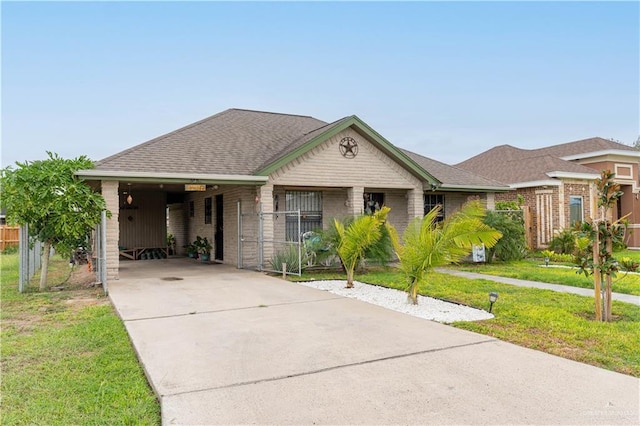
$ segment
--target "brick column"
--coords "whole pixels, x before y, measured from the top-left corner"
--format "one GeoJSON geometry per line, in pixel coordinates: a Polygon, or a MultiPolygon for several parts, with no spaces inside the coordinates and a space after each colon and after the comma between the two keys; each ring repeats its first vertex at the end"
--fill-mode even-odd
{"type": "Polygon", "coordinates": [[[105,201],[107,210],[111,212],[111,218],[107,218],[106,233],[107,246],[105,247],[106,255],[107,280],[115,280],[119,279],[119,196],[118,192],[119,186],[119,181],[101,181],[102,195],[105,201]]]}
{"type": "Polygon", "coordinates": [[[412,221],[415,218],[424,216],[424,207],[423,188],[415,188],[407,191],[407,207],[408,223],[412,221]]]}
{"type": "Polygon", "coordinates": [[[274,252],[274,247],[272,242],[274,239],[274,216],[272,213],[274,212],[273,185],[264,185],[258,188],[258,197],[259,195],[263,216],[263,221],[262,234],[264,242],[263,247],[263,263],[262,267],[269,264],[269,262],[274,252]]]}
{"type": "Polygon", "coordinates": [[[347,189],[348,204],[347,208],[348,214],[355,217],[362,214],[363,212],[364,201],[363,197],[364,193],[364,187],[352,187],[347,189]]]}

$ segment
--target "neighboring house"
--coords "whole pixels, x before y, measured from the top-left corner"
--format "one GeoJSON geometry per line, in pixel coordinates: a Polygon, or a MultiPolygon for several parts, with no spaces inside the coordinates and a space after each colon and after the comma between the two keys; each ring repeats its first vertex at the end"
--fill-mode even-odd
{"type": "Polygon", "coordinates": [[[597,137],[588,139],[531,150],[520,149],[509,145],[496,146],[455,166],[490,179],[509,185],[512,190],[508,193],[496,194],[496,200],[514,200],[521,194],[532,215],[533,247],[545,248],[555,233],[571,226],[574,222],[588,219],[597,216],[594,180],[598,178],[602,170],[610,170],[616,173],[615,181],[619,183],[624,194],[614,210],[614,220],[628,214],[630,225],[625,239],[629,247],[640,248],[640,230],[632,232],[640,227],[639,176],[640,151],[633,147],[597,137]]]}
{"type": "Polygon", "coordinates": [[[213,242],[213,259],[242,267],[264,267],[275,250],[288,240],[297,240],[302,233],[326,226],[332,218],[357,215],[386,205],[392,208],[388,219],[401,233],[411,219],[424,215],[425,211],[438,204],[444,205],[444,215],[453,212],[466,200],[477,197],[492,207],[496,194],[510,190],[505,185],[397,148],[356,116],[351,116],[329,123],[307,116],[230,109],[96,162],[96,169],[77,172],[102,192],[112,216],[107,222],[107,272],[110,279],[118,278],[119,254],[136,258],[141,249],[166,246],[167,229],[175,236],[178,249],[200,235],[213,242]],[[301,214],[284,213],[299,210],[301,214]]]}

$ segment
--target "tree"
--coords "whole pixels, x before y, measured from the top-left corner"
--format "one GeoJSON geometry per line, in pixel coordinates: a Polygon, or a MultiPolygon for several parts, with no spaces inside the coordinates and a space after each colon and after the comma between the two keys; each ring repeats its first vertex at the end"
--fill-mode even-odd
{"type": "Polygon", "coordinates": [[[479,201],[473,201],[466,204],[459,210],[441,223],[435,222],[441,207],[437,206],[422,218],[417,218],[412,221],[403,233],[402,244],[395,229],[391,229],[391,235],[400,264],[400,268],[404,275],[406,280],[409,299],[414,304],[418,304],[417,295],[419,287],[426,280],[426,275],[436,267],[460,261],[471,253],[473,245],[483,244],[487,247],[493,247],[502,236],[500,232],[483,223],[485,215],[485,209],[479,201]]]}
{"type": "Polygon", "coordinates": [[[385,206],[378,211],[371,215],[363,215],[356,218],[346,226],[336,218],[333,223],[336,233],[337,238],[336,251],[345,268],[347,276],[347,288],[353,288],[353,283],[355,270],[358,264],[362,259],[367,249],[379,241],[383,235],[382,229],[385,223],[390,208],[385,206]]]}
{"type": "Polygon", "coordinates": [[[20,225],[29,225],[30,233],[37,239],[43,242],[41,279],[39,288],[44,291],[46,287],[50,251],[52,246],[60,253],[70,254],[77,246],[78,242],[84,240],[94,226],[100,222],[101,211],[106,210],[104,199],[75,175],[76,170],[93,168],[93,164],[85,155],[74,159],[64,159],[53,153],[47,151],[48,159],[29,162],[16,162],[17,168],[7,167],[0,171],[0,205],[5,208],[8,222],[20,225]]]}
{"type": "Polygon", "coordinates": [[[612,321],[612,279],[620,268],[618,261],[612,255],[614,245],[622,240],[624,233],[624,221],[626,216],[615,221],[612,220],[612,209],[624,193],[620,190],[620,185],[614,181],[615,173],[608,170],[602,170],[600,178],[596,179],[597,197],[597,202],[599,209],[599,218],[593,218],[592,223],[583,223],[578,239],[579,253],[577,260],[584,275],[594,275],[594,292],[595,316],[597,321],[612,321]],[[604,292],[601,290],[604,281],[604,292]]]}

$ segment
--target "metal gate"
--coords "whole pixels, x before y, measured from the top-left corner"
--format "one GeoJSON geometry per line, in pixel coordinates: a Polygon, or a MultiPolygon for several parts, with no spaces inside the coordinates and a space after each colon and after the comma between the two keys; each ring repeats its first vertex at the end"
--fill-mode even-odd
{"type": "Polygon", "coordinates": [[[257,213],[253,212],[243,213],[241,201],[237,203],[238,224],[238,269],[253,269],[261,271],[301,275],[302,267],[303,249],[301,227],[301,210],[272,212],[266,213],[261,211],[257,213]],[[273,238],[265,238],[265,222],[274,228],[273,238]],[[286,230],[276,227],[276,220],[280,217],[284,217],[286,221],[286,230]],[[282,263],[287,264],[283,271],[282,263]]]}
{"type": "Polygon", "coordinates": [[[41,267],[41,263],[42,243],[39,241],[30,242],[29,228],[27,224],[20,227],[19,236],[19,251],[20,255],[19,262],[19,273],[18,290],[22,293],[26,288],[29,282],[34,275],[41,267]]]}

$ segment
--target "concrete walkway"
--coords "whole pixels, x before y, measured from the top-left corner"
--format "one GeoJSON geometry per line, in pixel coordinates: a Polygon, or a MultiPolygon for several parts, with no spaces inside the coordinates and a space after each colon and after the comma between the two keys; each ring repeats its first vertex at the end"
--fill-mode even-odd
{"type": "MultiPolygon", "coordinates": [[[[559,292],[575,294],[588,297],[594,297],[594,289],[581,288],[557,284],[544,283],[533,281],[517,279],[506,277],[462,271],[446,269],[447,268],[436,268],[436,272],[472,279],[480,279],[492,281],[523,287],[527,287],[550,290],[559,292]]],[[[634,304],[640,306],[640,296],[618,293],[613,292],[612,295],[613,300],[634,304]]]]}
{"type": "Polygon", "coordinates": [[[639,420],[640,383],[638,379],[517,346],[488,337],[436,323],[253,272],[243,271],[224,265],[201,265],[193,261],[134,261],[121,271],[121,280],[110,283],[110,297],[126,327],[151,384],[161,403],[163,424],[529,424],[637,424],[639,420]]]}

